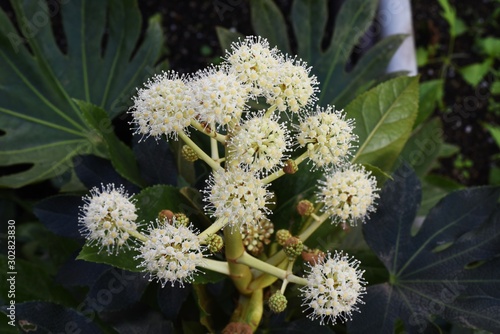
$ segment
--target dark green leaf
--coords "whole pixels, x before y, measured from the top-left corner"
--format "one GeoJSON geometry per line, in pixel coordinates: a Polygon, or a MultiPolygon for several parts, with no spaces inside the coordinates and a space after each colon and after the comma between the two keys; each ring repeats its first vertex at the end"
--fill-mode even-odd
{"type": "Polygon", "coordinates": [[[107,264],[111,265],[118,268],[134,272],[139,272],[142,270],[137,268],[141,262],[139,259],[134,258],[140,254],[133,249],[122,248],[118,254],[108,254],[106,250],[99,246],[86,244],[82,249],[80,253],[77,258],[79,260],[83,260],[91,262],[107,264]]]}
{"type": "Polygon", "coordinates": [[[22,37],[4,12],[0,11],[0,117],[1,130],[7,133],[0,138],[0,158],[2,166],[27,164],[28,169],[22,172],[0,177],[0,186],[17,187],[61,175],[73,167],[72,158],[80,154],[98,153],[91,129],[83,122],[79,109],[71,98],[76,98],[102,107],[109,112],[111,119],[127,109],[134,88],[153,72],[152,67],[158,58],[162,42],[162,34],[158,17],[151,19],[147,31],[141,40],[141,44],[137,45],[141,28],[141,19],[136,0],[78,1],[59,3],[68,52],[63,53],[55,41],[46,1],[12,1],[17,22],[21,22],[22,37]],[[34,17],[45,19],[45,24],[35,25],[31,22],[34,17]],[[102,42],[105,34],[107,41],[104,48],[102,42]]]}
{"type": "Polygon", "coordinates": [[[282,52],[289,53],[290,49],[285,20],[280,10],[272,0],[252,0],[250,3],[252,24],[257,35],[262,36],[267,38],[271,47],[278,47],[282,52]]]}
{"type": "Polygon", "coordinates": [[[145,183],[141,177],[137,163],[131,149],[118,139],[114,133],[111,121],[104,109],[83,101],[75,101],[81,110],[84,120],[89,127],[93,130],[92,137],[99,138],[104,142],[107,153],[106,155],[110,157],[114,168],[125,178],[137,185],[144,185],[145,183]]]}
{"type": "Polygon", "coordinates": [[[418,127],[412,134],[401,153],[401,158],[412,166],[418,176],[421,177],[425,176],[433,167],[441,151],[441,147],[443,143],[443,132],[441,122],[438,118],[435,118],[418,127]]]}
{"type": "MultiPolygon", "coordinates": [[[[54,303],[41,301],[35,301],[16,304],[16,319],[23,320],[21,324],[19,322],[15,323],[22,328],[23,332],[27,332],[36,331],[36,333],[55,333],[78,332],[89,334],[101,334],[102,332],[96,325],[81,313],[76,311],[54,303]]],[[[7,313],[4,305],[0,310],[5,313],[7,313]]]]}
{"type": "Polygon", "coordinates": [[[393,55],[407,36],[405,35],[393,35],[385,38],[370,49],[363,55],[351,72],[344,71],[337,73],[338,77],[331,83],[332,89],[325,87],[321,89],[330,89],[329,95],[325,97],[325,103],[342,106],[346,105],[359,95],[377,84],[405,74],[400,72],[386,73],[387,65],[393,55]]]}
{"type": "Polygon", "coordinates": [[[381,192],[377,211],[369,222],[362,227],[366,241],[386,267],[391,277],[388,282],[371,286],[367,289],[365,304],[360,306],[361,313],[353,315],[353,321],[348,323],[349,333],[365,333],[374,328],[383,333],[392,332],[396,319],[401,319],[407,333],[417,333],[429,330],[432,319],[437,316],[452,322],[496,332],[500,330],[498,315],[500,308],[499,272],[500,258],[500,208],[498,204],[500,188],[490,187],[471,188],[454,192],[447,196],[432,209],[416,234],[411,232],[420,200],[420,184],[415,174],[406,166],[393,175],[395,182],[389,181],[381,192]]]}
{"type": "Polygon", "coordinates": [[[81,238],[78,224],[79,206],[84,205],[81,196],[55,196],[53,197],[47,198],[36,204],[33,211],[37,218],[52,232],[58,235],[73,238],[81,238]]]}
{"type": "Polygon", "coordinates": [[[345,108],[348,118],[353,118],[357,121],[354,131],[359,137],[359,147],[352,161],[358,163],[367,163],[375,166],[384,171],[390,170],[404,146],[410,134],[418,109],[418,77],[400,77],[381,84],[358,97],[345,108]]]}
{"type": "Polygon", "coordinates": [[[297,55],[301,58],[308,61],[310,64],[314,64],[320,56],[322,51],[321,46],[323,33],[325,28],[328,16],[327,0],[295,0],[292,6],[291,19],[295,35],[298,41],[299,41],[297,55]]]}
{"type": "Polygon", "coordinates": [[[16,274],[11,277],[8,273],[14,270],[8,270],[7,263],[8,265],[7,256],[0,254],[0,268],[5,275],[0,282],[0,289],[6,293],[3,297],[7,297],[8,285],[10,282],[6,280],[13,276],[16,285],[15,300],[18,304],[30,300],[42,300],[60,303],[68,306],[74,304],[74,301],[65,289],[61,286],[55,283],[53,278],[43,266],[30,262],[18,257],[16,258],[15,269],[16,274]]]}
{"type": "Polygon", "coordinates": [[[216,31],[219,42],[223,51],[226,50],[231,50],[231,45],[233,42],[237,42],[239,38],[243,38],[245,37],[241,34],[222,27],[216,27],[216,31]]]}
{"type": "Polygon", "coordinates": [[[191,208],[189,204],[185,202],[178,189],[172,186],[164,185],[156,185],[143,190],[138,194],[134,196],[137,200],[136,205],[139,209],[138,214],[138,221],[147,224],[150,222],[154,222],[158,216],[159,212],[163,210],[170,210],[175,213],[182,212],[189,216],[189,208],[191,208]]]}
{"type": "Polygon", "coordinates": [[[481,63],[475,63],[462,68],[459,71],[462,76],[463,76],[464,80],[472,86],[475,87],[480,83],[483,78],[491,69],[493,65],[493,59],[490,58],[481,63]]]}
{"type": "Polygon", "coordinates": [[[432,80],[426,81],[420,84],[419,97],[419,110],[414,126],[415,127],[417,126],[427,119],[433,113],[435,109],[441,102],[443,98],[443,86],[444,82],[441,78],[436,80],[432,80]]]}
{"type": "Polygon", "coordinates": [[[373,20],[378,3],[377,1],[349,0],[344,2],[337,16],[333,34],[328,48],[318,62],[313,64],[315,73],[317,73],[318,78],[322,85],[320,97],[320,104],[324,104],[329,103],[332,99],[335,86],[339,84],[338,77],[345,69],[345,65],[359,39],[369,26],[373,20]]]}
{"type": "Polygon", "coordinates": [[[87,295],[90,300],[94,300],[103,301],[100,306],[104,311],[113,311],[122,310],[129,307],[140,300],[149,282],[144,273],[132,273],[127,271],[114,268],[111,268],[104,272],[91,287],[87,295]]]}

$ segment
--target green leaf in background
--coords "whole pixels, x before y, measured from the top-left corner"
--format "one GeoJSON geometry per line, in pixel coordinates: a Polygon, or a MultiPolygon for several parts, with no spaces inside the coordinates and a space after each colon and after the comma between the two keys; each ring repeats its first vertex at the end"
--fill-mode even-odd
{"type": "Polygon", "coordinates": [[[401,158],[412,166],[418,176],[421,177],[425,176],[433,167],[441,151],[441,148],[444,142],[443,137],[443,133],[441,121],[437,118],[433,118],[433,119],[423,124],[416,129],[415,129],[401,153],[401,158]]]}
{"type": "Polygon", "coordinates": [[[113,166],[120,175],[137,185],[144,186],[144,182],[141,177],[139,169],[133,153],[131,149],[115,136],[112,125],[108,115],[104,109],[84,101],[75,101],[81,110],[82,116],[88,127],[94,130],[92,137],[99,138],[98,142],[103,142],[106,152],[106,156],[110,157],[113,166]]]}
{"type": "MultiPolygon", "coordinates": [[[[292,5],[291,14],[291,24],[296,37],[298,57],[307,62],[312,67],[312,73],[316,75],[320,81],[321,93],[319,104],[323,105],[327,104],[345,106],[358,95],[377,84],[389,78],[385,76],[386,68],[393,55],[407,36],[401,35],[395,35],[387,37],[372,47],[362,56],[350,72],[346,72],[346,65],[352,53],[357,51],[356,46],[364,33],[372,23],[376,13],[378,1],[352,0],[346,0],[340,10],[335,21],[334,33],[326,50],[321,50],[321,43],[325,37],[325,29],[328,18],[328,0],[295,0],[292,5]]],[[[252,22],[255,33],[268,39],[271,45],[276,45],[284,52],[290,52],[286,26],[284,17],[272,0],[251,0],[252,22]]],[[[229,49],[231,41],[237,38],[237,34],[221,27],[217,30],[219,41],[223,49],[229,49]]]]}
{"type": "Polygon", "coordinates": [[[356,122],[354,132],[359,136],[359,147],[352,161],[358,163],[365,163],[373,165],[384,171],[390,171],[410,135],[418,110],[418,77],[400,77],[381,84],[356,98],[345,109],[348,118],[354,118],[356,122]]]}
{"type": "Polygon", "coordinates": [[[448,0],[438,0],[439,4],[440,4],[443,11],[441,15],[448,23],[450,27],[449,32],[452,37],[458,36],[467,31],[467,27],[463,20],[462,20],[457,17],[455,8],[451,6],[448,0]]]}
{"type": "Polygon", "coordinates": [[[291,19],[293,27],[297,40],[301,42],[298,45],[297,55],[303,59],[313,64],[318,60],[322,52],[322,39],[326,25],[328,9],[327,2],[322,0],[312,0],[304,1],[300,0],[298,1],[294,1],[291,14],[291,19]]]}
{"type": "Polygon", "coordinates": [[[0,127],[5,134],[0,137],[0,166],[25,165],[28,169],[18,173],[0,177],[0,185],[15,188],[61,175],[72,168],[72,157],[81,154],[98,153],[89,128],[83,120],[74,98],[95,104],[105,109],[112,118],[126,110],[131,96],[146,77],[152,74],[154,65],[160,54],[163,37],[158,16],[151,18],[146,32],[138,46],[139,37],[142,26],[140,13],[136,0],[117,0],[95,1],[75,0],[60,4],[56,10],[60,11],[64,30],[58,33],[66,38],[67,48],[63,51],[56,42],[49,16],[50,12],[45,1],[11,1],[18,22],[23,22],[19,30],[11,23],[6,13],[0,10],[0,127]],[[35,24],[34,19],[45,13],[46,24],[35,24]]]}
{"type": "Polygon", "coordinates": [[[500,149],[500,126],[496,126],[488,124],[484,124],[484,125],[486,128],[491,134],[495,142],[500,149]]]}
{"type": "Polygon", "coordinates": [[[366,241],[389,271],[389,281],[369,286],[364,300],[365,304],[360,306],[360,313],[356,313],[348,324],[349,333],[368,333],[375,327],[379,333],[392,333],[396,320],[401,319],[406,333],[421,333],[431,331],[433,319],[437,317],[469,327],[483,329],[496,333],[500,331],[500,289],[500,209],[498,205],[500,187],[478,187],[457,191],[447,196],[432,209],[415,234],[412,231],[421,196],[418,178],[406,167],[395,172],[394,182],[388,181],[381,193],[377,211],[363,229],[366,241]]]}
{"type": "Polygon", "coordinates": [[[118,254],[109,255],[105,249],[101,251],[101,247],[94,245],[90,245],[86,244],[82,249],[76,259],[78,260],[82,260],[91,262],[108,264],[118,268],[134,272],[139,272],[142,270],[137,268],[141,262],[141,260],[133,258],[139,254],[139,253],[133,249],[122,248],[118,254]]]}
{"type": "Polygon", "coordinates": [[[484,62],[472,64],[464,67],[459,70],[460,73],[466,82],[475,88],[479,84],[485,75],[489,72],[493,65],[493,59],[488,58],[484,62]]]}
{"type": "Polygon", "coordinates": [[[428,118],[434,111],[436,107],[442,104],[444,83],[443,79],[438,79],[436,80],[431,80],[420,83],[419,96],[419,111],[417,117],[415,121],[414,128],[420,124],[428,118]]]}
{"type": "Polygon", "coordinates": [[[267,38],[271,47],[277,46],[282,52],[290,53],[289,41],[286,30],[286,25],[285,20],[280,10],[272,0],[252,0],[250,3],[252,24],[257,35],[262,36],[267,38]]]}
{"type": "Polygon", "coordinates": [[[499,82],[498,80],[493,82],[490,89],[491,93],[491,94],[496,95],[500,95],[500,80],[499,82]]]}
{"type": "Polygon", "coordinates": [[[500,58],[500,38],[488,37],[481,39],[478,42],[483,52],[490,57],[495,58],[500,58]]]}

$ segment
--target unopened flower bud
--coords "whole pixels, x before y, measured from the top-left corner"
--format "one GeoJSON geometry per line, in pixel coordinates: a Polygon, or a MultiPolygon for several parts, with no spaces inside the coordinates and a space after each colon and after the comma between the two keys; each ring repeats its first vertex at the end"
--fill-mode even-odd
{"type": "Polygon", "coordinates": [[[290,237],[285,243],[284,247],[283,249],[285,253],[290,259],[294,259],[302,253],[304,246],[302,242],[299,238],[295,237],[290,237]]]}
{"type": "Polygon", "coordinates": [[[175,213],[174,215],[177,227],[182,226],[186,226],[189,224],[189,220],[187,216],[183,213],[175,213]]]}
{"type": "Polygon", "coordinates": [[[252,334],[253,332],[252,328],[248,324],[244,323],[235,322],[231,322],[222,330],[222,334],[252,334]]]}
{"type": "Polygon", "coordinates": [[[276,291],[269,299],[268,304],[270,308],[274,313],[278,313],[283,312],[286,308],[287,304],[287,300],[285,296],[280,292],[282,291],[276,291]]]}
{"type": "Polygon", "coordinates": [[[276,239],[279,245],[284,246],[287,240],[292,237],[291,233],[287,230],[285,229],[281,229],[276,232],[276,239]]]}
{"type": "Polygon", "coordinates": [[[285,166],[283,167],[283,171],[287,174],[293,174],[297,172],[298,171],[298,167],[295,161],[291,159],[287,159],[289,160],[285,161],[285,166]]]}
{"type": "Polygon", "coordinates": [[[211,234],[213,235],[208,236],[206,240],[207,246],[209,250],[213,253],[219,252],[222,248],[223,248],[224,244],[222,237],[216,234],[211,234]]]}
{"type": "Polygon", "coordinates": [[[173,216],[174,218],[174,213],[170,210],[161,210],[158,215],[158,218],[160,222],[167,223],[171,223],[173,216]]]}
{"type": "Polygon", "coordinates": [[[197,153],[189,146],[187,145],[183,145],[182,150],[181,152],[184,159],[190,162],[193,162],[199,159],[199,157],[197,153]]]}
{"type": "Polygon", "coordinates": [[[314,249],[307,251],[303,251],[301,255],[303,260],[311,265],[314,265],[320,262],[322,262],[326,255],[326,254],[318,249],[314,249]]]}
{"type": "Polygon", "coordinates": [[[314,207],[313,203],[307,200],[303,200],[298,203],[297,208],[299,215],[303,216],[307,216],[311,215],[314,211],[314,207]]]}

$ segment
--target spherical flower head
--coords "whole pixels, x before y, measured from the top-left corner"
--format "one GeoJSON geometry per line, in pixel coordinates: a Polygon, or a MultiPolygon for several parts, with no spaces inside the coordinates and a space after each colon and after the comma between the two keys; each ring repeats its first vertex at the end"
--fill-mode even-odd
{"type": "Polygon", "coordinates": [[[161,283],[162,287],[169,281],[173,287],[176,281],[182,286],[186,283],[192,282],[194,276],[198,271],[196,267],[203,261],[203,253],[204,247],[200,245],[200,242],[197,236],[197,232],[193,229],[192,225],[186,226],[179,224],[167,224],[157,221],[148,228],[147,240],[137,249],[139,255],[135,258],[142,261],[138,267],[149,273],[151,280],[157,279],[161,283]]]}
{"type": "Polygon", "coordinates": [[[344,163],[350,155],[350,150],[357,137],[353,132],[353,120],[345,120],[342,111],[337,111],[331,106],[324,108],[318,106],[315,113],[304,119],[298,126],[298,132],[297,139],[299,146],[307,148],[309,157],[314,164],[318,167],[325,168],[344,163]]]}
{"type": "Polygon", "coordinates": [[[288,157],[286,153],[290,150],[290,135],[284,124],[277,121],[276,117],[265,117],[261,114],[258,115],[245,121],[230,137],[228,148],[229,153],[228,158],[231,163],[237,165],[243,165],[245,169],[266,175],[280,168],[288,157]]]}
{"type": "Polygon", "coordinates": [[[267,190],[267,186],[252,172],[246,171],[235,167],[228,170],[222,170],[215,171],[207,182],[209,186],[204,192],[206,196],[203,200],[210,203],[205,206],[205,210],[213,217],[220,219],[224,218],[228,220],[228,225],[240,228],[244,224],[250,225],[259,223],[271,211],[266,207],[270,203],[271,193],[267,190]]]}
{"type": "Polygon", "coordinates": [[[307,306],[306,310],[312,310],[308,317],[312,320],[320,319],[321,324],[325,324],[332,323],[334,326],[339,318],[342,323],[351,319],[352,311],[360,311],[356,304],[362,303],[361,299],[362,295],[366,293],[365,282],[362,276],[365,271],[359,270],[359,261],[349,257],[341,252],[335,252],[333,258],[330,253],[323,259],[319,262],[313,265],[309,265],[309,271],[306,278],[309,283],[300,289],[302,293],[303,301],[303,306],[307,306]]]}
{"type": "Polygon", "coordinates": [[[192,90],[195,103],[195,112],[197,117],[202,121],[208,124],[215,123],[219,125],[225,125],[234,119],[238,120],[243,112],[247,109],[246,103],[250,97],[250,87],[238,80],[236,75],[229,73],[223,68],[210,68],[198,72],[195,76],[195,79],[189,84],[192,90]]]}
{"type": "Polygon", "coordinates": [[[349,222],[354,226],[359,221],[364,222],[369,213],[375,211],[374,202],[379,196],[377,192],[379,190],[376,186],[376,179],[361,166],[354,165],[337,170],[326,176],[325,180],[319,180],[320,184],[318,196],[319,200],[324,204],[323,210],[329,214],[334,221],[349,222]]]}
{"type": "Polygon", "coordinates": [[[263,87],[270,87],[275,79],[273,76],[275,73],[274,68],[285,61],[283,55],[275,48],[271,49],[267,40],[261,37],[250,36],[231,45],[232,50],[227,52],[225,59],[229,67],[229,71],[237,76],[239,80],[251,86],[253,95],[257,96],[261,95],[263,87]]]}
{"type": "Polygon", "coordinates": [[[167,138],[177,139],[177,133],[186,130],[194,116],[193,101],[192,95],[189,91],[189,87],[185,84],[188,80],[174,72],[170,71],[155,76],[145,84],[146,88],[139,89],[130,112],[134,118],[133,122],[135,129],[135,133],[158,138],[165,134],[167,138]]]}
{"type": "Polygon", "coordinates": [[[262,93],[265,97],[268,104],[272,105],[276,105],[278,110],[282,112],[289,111],[296,113],[313,104],[317,99],[315,94],[318,90],[318,82],[315,76],[310,74],[310,67],[307,67],[307,64],[299,60],[292,59],[276,66],[270,72],[275,72],[269,76],[275,80],[267,81],[269,85],[262,88],[262,93]]]}
{"type": "Polygon", "coordinates": [[[129,231],[137,231],[136,219],[137,219],[136,209],[134,202],[125,190],[123,186],[116,188],[114,184],[109,184],[105,186],[103,184],[100,189],[96,187],[90,190],[91,195],[83,197],[85,204],[80,208],[79,223],[81,227],[80,232],[88,240],[90,244],[97,243],[101,248],[106,248],[108,253],[117,253],[120,248],[125,245],[128,246],[129,235],[129,231]]]}

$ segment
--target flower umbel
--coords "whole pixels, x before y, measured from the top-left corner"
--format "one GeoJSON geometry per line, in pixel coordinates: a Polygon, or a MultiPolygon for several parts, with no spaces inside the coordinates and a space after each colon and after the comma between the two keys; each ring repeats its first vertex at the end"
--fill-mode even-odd
{"type": "Polygon", "coordinates": [[[287,158],[286,153],[289,149],[290,137],[284,123],[278,122],[274,116],[270,118],[264,117],[260,114],[245,121],[235,132],[231,137],[228,147],[230,155],[231,162],[237,165],[243,165],[246,169],[251,171],[260,172],[265,175],[277,169],[283,165],[283,160],[287,158]]]}
{"type": "Polygon", "coordinates": [[[176,219],[173,217],[173,224],[159,222],[158,220],[149,227],[147,239],[137,250],[140,254],[135,258],[142,260],[140,267],[150,274],[150,280],[157,279],[163,287],[167,282],[171,282],[172,287],[177,280],[182,287],[184,282],[188,283],[192,281],[194,276],[198,270],[196,266],[200,264],[203,259],[203,253],[204,247],[200,245],[197,235],[191,225],[187,226],[176,224],[176,219]]]}
{"type": "Polygon", "coordinates": [[[324,203],[323,210],[328,213],[334,220],[344,222],[350,221],[350,224],[354,226],[358,220],[364,222],[369,213],[375,211],[374,202],[379,196],[377,192],[376,181],[375,177],[371,176],[370,172],[365,171],[364,167],[354,165],[347,168],[340,169],[326,176],[326,180],[320,180],[320,191],[318,195],[319,200],[324,203]]]}
{"type": "Polygon", "coordinates": [[[261,180],[255,176],[254,172],[248,172],[238,168],[232,168],[227,171],[223,170],[219,170],[214,172],[208,181],[209,185],[209,189],[203,191],[206,195],[204,201],[211,203],[204,207],[214,217],[227,219],[230,226],[236,226],[241,227],[242,224],[255,225],[259,223],[270,211],[266,206],[269,202],[271,195],[261,180]]]}
{"type": "Polygon", "coordinates": [[[122,185],[116,189],[114,184],[109,184],[105,186],[101,184],[101,189],[95,187],[90,190],[91,195],[83,197],[85,203],[81,208],[79,219],[79,223],[81,226],[80,232],[91,243],[95,242],[101,246],[101,249],[105,247],[108,253],[117,253],[120,247],[125,245],[129,239],[129,232],[137,230],[136,218],[137,220],[136,208],[133,201],[127,193],[122,185]]]}
{"type": "Polygon", "coordinates": [[[234,119],[238,120],[243,112],[246,108],[246,103],[249,97],[249,93],[250,87],[238,80],[235,74],[227,73],[223,68],[209,68],[209,69],[198,72],[195,79],[190,84],[194,95],[195,105],[195,111],[199,119],[209,124],[215,123],[219,125],[225,125],[234,119]]]}
{"type": "Polygon", "coordinates": [[[349,155],[352,144],[356,139],[356,135],[352,134],[353,128],[353,120],[344,120],[344,116],[341,111],[337,111],[331,106],[324,108],[317,106],[316,113],[303,120],[298,127],[299,131],[297,138],[299,145],[307,148],[309,157],[317,167],[326,167],[344,163],[349,155]]]}
{"type": "Polygon", "coordinates": [[[349,257],[341,252],[335,252],[333,258],[330,253],[318,263],[314,265],[309,265],[310,269],[307,276],[308,284],[301,289],[303,300],[303,306],[307,306],[306,310],[311,309],[311,313],[308,316],[311,320],[320,319],[321,324],[328,323],[336,324],[338,318],[343,322],[351,319],[352,311],[360,311],[356,304],[362,303],[361,296],[366,293],[365,282],[362,276],[365,271],[359,270],[359,261],[349,257]]]}
{"type": "Polygon", "coordinates": [[[146,88],[139,89],[137,95],[134,99],[134,104],[131,108],[131,113],[134,119],[135,133],[158,138],[164,134],[168,138],[172,138],[176,139],[178,131],[184,131],[190,124],[191,119],[194,117],[193,101],[192,96],[186,83],[188,81],[174,72],[170,71],[155,76],[145,84],[146,88]]]}

